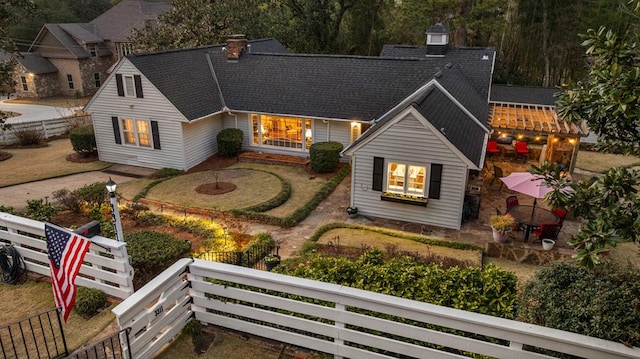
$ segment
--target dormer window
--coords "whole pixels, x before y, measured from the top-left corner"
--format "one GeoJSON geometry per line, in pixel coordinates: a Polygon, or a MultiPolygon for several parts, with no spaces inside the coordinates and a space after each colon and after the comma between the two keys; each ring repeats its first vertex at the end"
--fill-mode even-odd
{"type": "Polygon", "coordinates": [[[448,45],[449,41],[449,32],[447,28],[441,23],[437,23],[426,31],[427,38],[426,42],[427,48],[427,56],[444,56],[447,50],[448,45]]]}
{"type": "Polygon", "coordinates": [[[444,45],[448,44],[448,35],[446,34],[428,34],[427,37],[427,44],[430,45],[444,45]]]}
{"type": "Polygon", "coordinates": [[[96,57],[97,55],[97,50],[96,45],[91,44],[89,45],[88,46],[88,50],[90,54],[91,57],[96,57]]]}

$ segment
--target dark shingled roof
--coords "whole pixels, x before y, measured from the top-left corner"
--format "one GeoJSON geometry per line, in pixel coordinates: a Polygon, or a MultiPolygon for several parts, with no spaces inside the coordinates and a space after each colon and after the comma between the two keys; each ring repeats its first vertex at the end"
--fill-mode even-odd
{"type": "MultiPolygon", "coordinates": [[[[112,54],[106,47],[100,37],[96,35],[96,29],[92,24],[84,23],[69,23],[67,24],[45,24],[39,35],[34,41],[29,50],[30,53],[38,50],[38,41],[46,30],[53,35],[75,58],[86,58],[90,57],[89,51],[85,48],[84,44],[92,44],[96,46],[98,56],[107,56],[112,54]]],[[[50,52],[51,49],[43,48],[42,51],[50,52]]]]}
{"type": "Polygon", "coordinates": [[[481,158],[484,139],[490,129],[483,125],[488,109],[488,104],[484,101],[468,86],[464,86],[464,78],[459,69],[454,66],[450,66],[437,73],[432,78],[445,89],[443,90],[434,84],[411,95],[409,104],[397,108],[383,117],[372,127],[352,143],[349,148],[357,146],[375,133],[400,112],[408,106],[412,106],[416,109],[459,150],[471,161],[481,168],[481,158]],[[456,100],[474,115],[478,121],[475,120],[448,96],[445,91],[456,97],[456,100]]]}
{"type": "Polygon", "coordinates": [[[501,102],[525,104],[534,104],[551,106],[555,106],[556,99],[553,95],[561,90],[555,88],[524,86],[500,85],[492,85],[490,101],[495,102],[501,102]]]}
{"type": "MultiPolygon", "coordinates": [[[[482,123],[486,123],[488,114],[487,99],[493,61],[481,59],[485,51],[464,51],[451,56],[424,59],[327,55],[276,54],[259,51],[261,47],[272,48],[275,40],[265,41],[250,41],[252,51],[243,53],[238,61],[229,62],[221,45],[151,54],[132,55],[126,56],[157,89],[189,120],[228,110],[335,119],[371,121],[379,118],[413,94],[438,74],[438,82],[482,123]]],[[[454,136],[453,127],[469,125],[467,113],[459,120],[457,114],[444,116],[451,121],[460,121],[446,127],[452,127],[450,136],[454,136]]],[[[480,155],[467,154],[464,136],[453,142],[475,163],[480,155]]],[[[428,102],[430,108],[449,103],[442,113],[447,113],[449,107],[456,107],[451,100],[428,102]]],[[[486,128],[476,125],[483,137],[486,128]]],[[[424,116],[430,120],[434,116],[424,116]]]]}
{"type": "Polygon", "coordinates": [[[156,0],[152,1],[142,0],[123,0],[90,22],[96,26],[101,38],[115,42],[128,42],[127,38],[131,35],[134,28],[142,29],[147,22],[153,26],[157,26],[157,20],[158,16],[167,12],[171,9],[172,0],[156,0]]]}
{"type": "Polygon", "coordinates": [[[21,56],[16,54],[15,59],[29,72],[37,75],[57,72],[58,70],[48,59],[44,58],[37,54],[26,53],[21,56]]]}

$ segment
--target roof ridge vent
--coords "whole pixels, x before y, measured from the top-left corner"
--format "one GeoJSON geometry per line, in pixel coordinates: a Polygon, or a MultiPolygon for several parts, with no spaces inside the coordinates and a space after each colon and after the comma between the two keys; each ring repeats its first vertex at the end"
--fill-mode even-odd
{"type": "Polygon", "coordinates": [[[450,69],[454,66],[453,65],[452,63],[447,63],[445,66],[445,68],[450,69]]]}
{"type": "Polygon", "coordinates": [[[439,70],[433,75],[434,78],[438,78],[442,77],[443,74],[441,70],[437,69],[439,70]]]}

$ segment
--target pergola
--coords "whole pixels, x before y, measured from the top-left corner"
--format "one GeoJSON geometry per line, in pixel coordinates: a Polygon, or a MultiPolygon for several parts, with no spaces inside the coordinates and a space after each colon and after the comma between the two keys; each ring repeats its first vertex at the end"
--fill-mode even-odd
{"type": "Polygon", "coordinates": [[[546,104],[532,104],[496,101],[491,101],[488,123],[497,138],[511,137],[516,140],[525,140],[536,148],[540,145],[540,162],[547,160],[551,163],[560,162],[571,172],[573,171],[581,136],[585,138],[588,134],[588,127],[583,123],[579,125],[558,118],[555,106],[546,104]]]}

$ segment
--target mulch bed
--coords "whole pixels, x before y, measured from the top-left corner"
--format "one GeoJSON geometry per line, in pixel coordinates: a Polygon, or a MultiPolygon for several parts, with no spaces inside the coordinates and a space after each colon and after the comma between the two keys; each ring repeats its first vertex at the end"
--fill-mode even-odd
{"type": "Polygon", "coordinates": [[[0,151],[0,162],[8,159],[12,157],[12,154],[8,152],[0,151]]]}
{"type": "Polygon", "coordinates": [[[200,194],[211,195],[217,195],[226,193],[234,191],[236,189],[236,185],[232,183],[228,182],[219,182],[215,183],[208,183],[202,184],[196,187],[195,191],[200,194]]]}
{"type": "Polygon", "coordinates": [[[91,156],[82,156],[76,153],[72,153],[74,154],[67,155],[66,158],[67,161],[77,163],[86,163],[93,162],[98,160],[98,156],[97,155],[91,156]]]}

